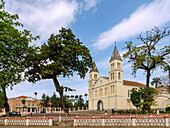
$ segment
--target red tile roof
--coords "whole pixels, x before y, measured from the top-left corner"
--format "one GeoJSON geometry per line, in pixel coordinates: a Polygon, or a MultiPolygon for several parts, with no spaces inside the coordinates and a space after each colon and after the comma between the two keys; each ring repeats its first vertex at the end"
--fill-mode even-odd
{"type": "Polygon", "coordinates": [[[15,97],[18,98],[29,98],[26,96],[18,96],[20,97],[15,97]]]}
{"type": "Polygon", "coordinates": [[[127,85],[131,85],[143,87],[146,87],[146,85],[136,82],[131,81],[123,80],[123,83],[127,85]]]}

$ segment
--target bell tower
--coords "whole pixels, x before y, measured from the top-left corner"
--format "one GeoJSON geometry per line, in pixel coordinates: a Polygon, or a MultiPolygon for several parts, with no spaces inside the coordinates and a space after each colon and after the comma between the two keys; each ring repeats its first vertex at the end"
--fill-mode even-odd
{"type": "Polygon", "coordinates": [[[89,103],[88,106],[89,104],[89,109],[95,109],[94,106],[94,88],[93,88],[98,79],[99,76],[98,75],[99,73],[96,65],[94,61],[91,70],[90,68],[89,77],[89,82],[88,80],[89,84],[89,90],[88,88],[89,94],[89,103]]]}
{"type": "Polygon", "coordinates": [[[93,64],[93,65],[89,73],[89,88],[92,88],[95,83],[98,79],[98,75],[99,73],[96,65],[94,61],[93,64]]]}
{"type": "Polygon", "coordinates": [[[109,77],[109,81],[113,82],[116,81],[122,81],[123,79],[123,73],[122,64],[122,60],[120,55],[118,51],[116,46],[115,45],[114,50],[110,59],[109,64],[110,62],[109,77]]]}
{"type": "Polygon", "coordinates": [[[123,76],[122,61],[121,57],[118,51],[116,46],[115,45],[114,50],[110,59],[109,64],[110,62],[109,77],[109,82],[110,92],[110,96],[114,99],[112,100],[114,103],[110,105],[110,109],[111,108],[117,109],[119,106],[123,105],[123,102],[119,102],[122,101],[123,91],[122,92],[123,88],[123,76]]]}

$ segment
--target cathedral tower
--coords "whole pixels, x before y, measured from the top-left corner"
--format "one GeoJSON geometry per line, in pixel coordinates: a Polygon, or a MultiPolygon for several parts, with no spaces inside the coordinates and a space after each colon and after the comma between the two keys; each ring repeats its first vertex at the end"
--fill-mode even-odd
{"type": "Polygon", "coordinates": [[[98,77],[99,73],[96,65],[94,61],[93,64],[93,65],[89,73],[89,109],[95,109],[93,108],[94,104],[94,88],[93,88],[99,77],[99,75],[98,77]]]}
{"type": "Polygon", "coordinates": [[[122,95],[123,91],[122,92],[123,84],[123,76],[122,61],[121,57],[118,51],[116,46],[115,45],[114,50],[110,59],[109,64],[110,62],[109,77],[110,93],[110,95],[112,99],[113,103],[111,105],[110,103],[110,108],[112,108],[117,109],[119,105],[120,106],[124,104],[120,101],[122,101],[121,97],[122,99],[123,93],[122,95]]]}

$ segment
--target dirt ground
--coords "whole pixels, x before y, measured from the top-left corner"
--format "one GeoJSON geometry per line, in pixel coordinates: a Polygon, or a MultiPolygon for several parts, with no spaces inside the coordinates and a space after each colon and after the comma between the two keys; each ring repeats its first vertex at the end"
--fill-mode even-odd
{"type": "MultiPolygon", "coordinates": [[[[80,128],[78,127],[75,127],[71,126],[73,127],[69,126],[26,126],[28,127],[24,126],[0,126],[0,128],[57,128],[55,127],[60,128],[80,128]]],[[[106,128],[156,128],[154,127],[103,127],[106,128]]],[[[81,128],[102,128],[100,127],[80,127],[81,128]]],[[[161,128],[166,128],[164,127],[158,127],[161,128]]]]}

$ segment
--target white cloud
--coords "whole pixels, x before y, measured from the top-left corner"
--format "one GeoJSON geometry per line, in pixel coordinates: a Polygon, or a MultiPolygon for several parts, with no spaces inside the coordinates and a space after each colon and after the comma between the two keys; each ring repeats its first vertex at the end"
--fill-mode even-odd
{"type": "Polygon", "coordinates": [[[170,1],[168,0],[156,0],[151,3],[147,5],[146,4],[139,7],[135,12],[131,14],[129,18],[125,19],[123,19],[120,23],[115,26],[114,25],[111,29],[104,32],[99,35],[96,41],[93,45],[96,48],[102,50],[113,44],[116,40],[118,42],[126,40],[139,34],[153,28],[155,26],[160,26],[170,21],[170,14],[169,16],[170,8],[170,1]],[[106,45],[103,45],[104,44],[106,45]]]}
{"type": "Polygon", "coordinates": [[[36,35],[40,35],[41,39],[41,41],[43,41],[49,38],[50,34],[54,33],[58,33],[58,30],[62,28],[60,27],[67,27],[72,23],[74,23],[76,19],[76,15],[80,13],[79,7],[79,3],[75,1],[62,0],[52,1],[54,0],[49,0],[41,1],[43,0],[29,1],[23,1],[14,0],[10,1],[6,1],[6,9],[13,13],[14,15],[15,13],[19,14],[20,19],[21,23],[23,23],[26,28],[31,29],[32,32],[36,35]]]}
{"type": "Polygon", "coordinates": [[[93,8],[96,8],[96,5],[102,0],[85,0],[85,10],[88,11],[93,8]]]}

